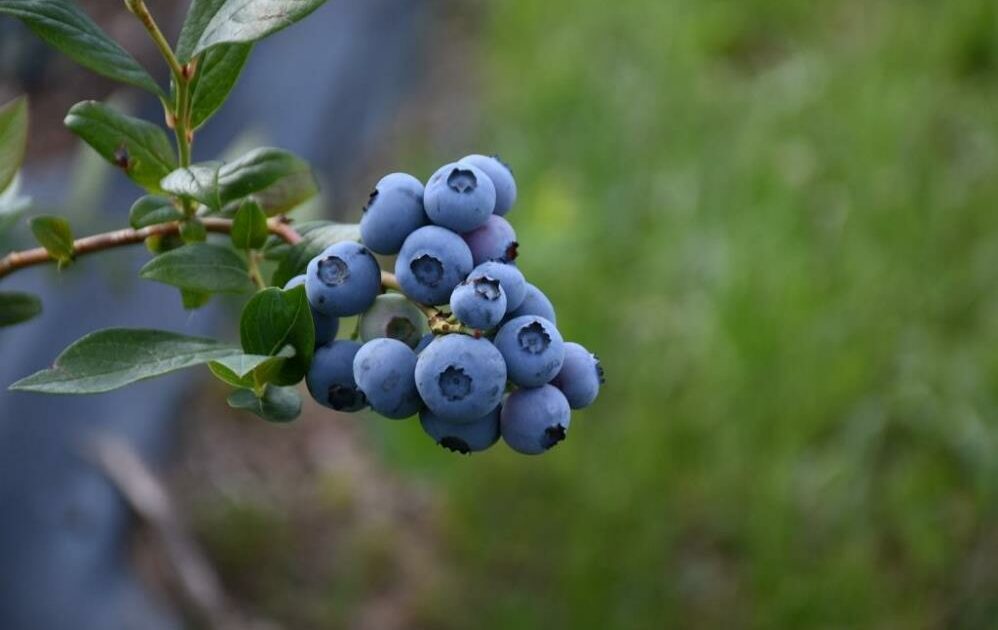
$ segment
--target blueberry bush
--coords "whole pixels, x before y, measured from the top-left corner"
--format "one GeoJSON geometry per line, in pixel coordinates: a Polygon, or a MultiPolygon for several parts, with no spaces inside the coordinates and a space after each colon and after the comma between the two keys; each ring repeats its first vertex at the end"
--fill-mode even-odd
{"type": "MultiPolygon", "coordinates": [[[[43,40],[96,73],[154,94],[161,102],[172,138],[158,124],[126,115],[107,103],[86,100],[70,108],[65,126],[143,190],[129,211],[129,228],[77,239],[65,218],[33,215],[28,221],[40,247],[0,258],[0,277],[33,265],[52,263],[64,268],[86,255],[143,242],[152,255],[138,275],[176,288],[186,309],[202,308],[215,294],[248,295],[239,320],[240,346],[158,330],[106,329],[89,334],[66,348],[51,367],[17,381],[11,389],[58,394],[92,394],[192,366],[207,365],[212,375],[234,388],[227,404],[275,422],[293,421],[302,410],[297,386],[303,379],[316,402],[340,412],[371,410],[393,420],[419,416],[422,427],[439,445],[462,454],[484,450],[502,438],[513,449],[524,454],[541,454],[565,438],[571,412],[594,402],[603,379],[599,360],[581,345],[563,342],[550,300],[515,267],[519,246],[508,216],[518,194],[512,170],[496,157],[474,153],[439,168],[426,183],[404,172],[387,175],[374,186],[359,225],[293,221],[288,214],[318,192],[317,181],[305,160],[279,148],[259,147],[229,161],[193,162],[192,149],[198,133],[227,98],[257,41],[309,16],[324,0],[193,0],[175,46],[167,40],[142,0],[124,0],[128,9],[143,25],[168,66],[171,80],[167,90],[70,0],[0,0],[0,13],[20,19],[43,40]],[[393,274],[385,271],[376,255],[395,257],[393,274]],[[357,316],[354,331],[341,330],[340,318],[357,316]]],[[[31,202],[19,193],[17,176],[28,138],[27,102],[21,98],[0,108],[0,230],[27,211],[31,202]]],[[[25,322],[42,311],[39,299],[29,294],[0,291],[0,326],[25,322]]]]}

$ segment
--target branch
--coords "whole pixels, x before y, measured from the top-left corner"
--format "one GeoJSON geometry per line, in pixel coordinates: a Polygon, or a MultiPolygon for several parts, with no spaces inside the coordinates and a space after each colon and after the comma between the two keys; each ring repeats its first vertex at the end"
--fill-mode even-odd
{"type": "MultiPolygon", "coordinates": [[[[179,235],[180,225],[177,221],[171,223],[159,224],[140,229],[129,228],[85,237],[73,242],[73,258],[80,256],[128,245],[138,244],[153,236],[179,235]]],[[[54,261],[45,249],[39,248],[10,253],[0,260],[0,278],[20,269],[54,261]]],[[[301,241],[301,236],[282,217],[268,220],[268,230],[291,245],[301,241]]],[[[208,232],[227,234],[231,232],[233,223],[230,219],[206,218],[201,220],[208,232]]]]}

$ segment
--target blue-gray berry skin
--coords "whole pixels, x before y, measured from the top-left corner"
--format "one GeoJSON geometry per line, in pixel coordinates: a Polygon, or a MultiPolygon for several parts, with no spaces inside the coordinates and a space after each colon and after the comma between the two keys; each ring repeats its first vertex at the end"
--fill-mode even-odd
{"type": "Polygon", "coordinates": [[[306,378],[306,384],[310,393],[318,403],[338,411],[354,412],[364,408],[367,404],[365,396],[357,387],[354,377],[353,364],[355,356],[361,347],[359,343],[348,340],[338,340],[317,348],[314,353],[313,360],[306,378]]]}
{"type": "MultiPolygon", "coordinates": [[[[315,346],[317,347],[325,344],[334,339],[338,333],[339,323],[339,319],[334,316],[326,315],[315,310],[311,309],[315,332],[315,346]]],[[[283,288],[285,291],[305,284],[306,277],[303,273],[290,279],[283,288]]]]}
{"type": "Polygon", "coordinates": [[[426,214],[432,223],[460,233],[468,232],[484,224],[488,217],[492,215],[496,200],[496,190],[490,178],[479,168],[470,164],[452,163],[442,167],[429,179],[424,192],[424,206],[426,214]]]}
{"type": "Polygon", "coordinates": [[[506,321],[519,317],[527,315],[533,315],[545,318],[556,324],[556,316],[554,308],[551,302],[544,293],[533,284],[527,283],[524,297],[520,305],[515,309],[509,312],[506,317],[506,321]]]}
{"type": "Polygon", "coordinates": [[[423,207],[424,186],[417,178],[404,173],[392,173],[382,178],[377,184],[371,194],[361,219],[360,230],[363,243],[373,251],[380,254],[389,255],[397,253],[408,235],[429,222],[423,207]]]}
{"type": "Polygon", "coordinates": [[[549,384],[538,388],[522,388],[515,391],[508,396],[503,404],[500,420],[501,433],[504,440],[514,451],[529,455],[540,454],[547,451],[565,438],[570,422],[570,406],[561,391],[549,384]]]}
{"type": "Polygon", "coordinates": [[[497,407],[483,417],[459,423],[445,420],[434,414],[429,409],[423,409],[420,413],[420,423],[425,432],[440,446],[454,452],[465,454],[483,451],[489,448],[499,439],[500,433],[499,423],[501,407],[497,407]]]}
{"type": "Polygon", "coordinates": [[[423,304],[434,305],[446,305],[455,286],[464,280],[473,267],[471,253],[463,239],[452,231],[436,226],[425,226],[412,233],[406,240],[396,260],[395,273],[403,292],[412,299],[423,304]]]}
{"type": "Polygon", "coordinates": [[[415,369],[417,357],[413,349],[399,340],[387,338],[380,338],[365,343],[355,355],[353,363],[353,372],[358,389],[363,392],[369,405],[377,412],[386,417],[394,419],[402,419],[410,417],[421,409],[422,403],[415,384],[415,369]]]}
{"type": "Polygon", "coordinates": [[[417,355],[421,353],[435,338],[434,334],[430,333],[423,336],[418,343],[414,349],[417,355]]]}
{"type": "Polygon", "coordinates": [[[565,352],[562,336],[553,323],[542,317],[527,315],[510,320],[501,327],[494,340],[495,345],[505,360],[510,380],[522,387],[539,387],[551,381],[560,371],[564,362],[565,352]]]}
{"type": "Polygon", "coordinates": [[[358,314],[368,309],[381,291],[380,268],[372,253],[360,243],[344,241],[331,246],[309,262],[306,272],[306,292],[312,308],[324,314],[341,317],[358,314]]]}
{"type": "Polygon", "coordinates": [[[598,357],[579,344],[572,342],[565,342],[565,358],[561,370],[550,383],[561,390],[572,409],[583,409],[594,402],[604,381],[604,373],[598,357]]]}
{"type": "Polygon", "coordinates": [[[469,327],[481,330],[490,330],[500,323],[506,312],[506,297],[499,280],[484,275],[473,279],[469,279],[457,286],[451,295],[450,304],[452,312],[460,322],[469,327]]]}
{"type": "Polygon", "coordinates": [[[506,384],[507,376],[506,365],[501,354],[489,341],[460,334],[451,334],[437,337],[418,357],[415,373],[417,388],[425,404],[435,415],[452,422],[466,422],[483,416],[500,404],[506,384]]]}
{"type": "Polygon", "coordinates": [[[364,341],[370,341],[377,338],[390,338],[397,339],[414,348],[429,331],[426,317],[415,304],[399,293],[387,293],[377,297],[371,307],[361,315],[359,326],[360,338],[364,341]]]}
{"type": "Polygon", "coordinates": [[[501,216],[493,215],[488,218],[484,224],[462,236],[468,245],[473,257],[473,261],[476,266],[488,261],[497,261],[511,263],[518,257],[518,244],[515,231],[510,223],[501,216]]]}
{"type": "Polygon", "coordinates": [[[514,311],[523,303],[527,290],[527,284],[523,275],[516,266],[495,261],[489,261],[479,265],[468,275],[468,280],[483,277],[490,277],[498,280],[505,293],[507,301],[507,313],[514,311]]]}
{"type": "Polygon", "coordinates": [[[461,159],[460,163],[469,163],[484,171],[493,182],[496,192],[496,201],[494,213],[498,215],[505,215],[515,203],[517,195],[517,187],[511,168],[496,156],[488,156],[477,154],[472,154],[461,159]]]}

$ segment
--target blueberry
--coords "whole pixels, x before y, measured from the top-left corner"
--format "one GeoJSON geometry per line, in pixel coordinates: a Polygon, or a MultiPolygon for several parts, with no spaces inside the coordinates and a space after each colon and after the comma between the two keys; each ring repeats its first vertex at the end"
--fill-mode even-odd
{"type": "Polygon", "coordinates": [[[545,318],[556,324],[556,317],[554,308],[552,304],[545,294],[534,285],[527,282],[524,298],[520,305],[515,309],[507,314],[506,319],[507,321],[514,318],[527,315],[533,315],[545,318]]]}
{"type": "Polygon", "coordinates": [[[498,215],[505,215],[515,203],[517,195],[517,186],[510,167],[496,156],[489,156],[473,154],[462,158],[459,162],[472,164],[485,172],[493,182],[496,192],[496,201],[494,213],[498,215]]]}
{"type": "Polygon", "coordinates": [[[497,407],[483,417],[460,423],[444,420],[427,409],[420,411],[420,423],[425,432],[440,446],[454,452],[465,454],[486,450],[498,440],[500,434],[499,425],[500,411],[501,407],[497,407]]]}
{"type": "Polygon", "coordinates": [[[451,163],[440,168],[428,181],[424,194],[424,205],[426,213],[432,223],[448,228],[456,232],[468,232],[482,225],[493,212],[496,201],[496,190],[490,178],[479,168],[470,164],[451,163]]]}
{"type": "Polygon", "coordinates": [[[306,292],[311,306],[319,312],[334,316],[345,316],[358,314],[369,308],[381,290],[380,268],[375,258],[367,248],[355,242],[343,241],[331,246],[309,262],[306,273],[306,292]]]}
{"type": "Polygon", "coordinates": [[[515,266],[494,261],[489,261],[479,265],[468,275],[468,281],[480,277],[490,277],[499,281],[502,288],[506,295],[507,302],[506,307],[508,312],[514,311],[521,305],[526,295],[527,284],[522,273],[515,266]]]}
{"type": "Polygon", "coordinates": [[[601,385],[604,381],[604,373],[598,357],[579,344],[568,341],[565,345],[565,358],[561,370],[550,383],[562,391],[572,409],[580,409],[588,406],[593,403],[597,396],[601,385]]]}
{"type": "Polygon", "coordinates": [[[473,267],[471,253],[463,239],[452,231],[436,226],[425,226],[415,231],[406,239],[396,261],[395,270],[398,281],[404,293],[413,300],[427,305],[441,305],[447,303],[455,286],[464,280],[473,267]]]}
{"type": "Polygon", "coordinates": [[[514,229],[507,220],[500,216],[491,215],[483,225],[462,235],[468,245],[473,257],[473,261],[476,266],[488,261],[514,262],[518,254],[518,244],[514,229]]]}
{"type": "Polygon", "coordinates": [[[386,338],[398,339],[410,347],[415,347],[423,336],[429,332],[427,318],[418,307],[403,295],[396,293],[387,293],[377,297],[371,307],[361,315],[359,326],[360,338],[364,341],[370,341],[377,338],[386,338]]]}
{"type": "Polygon", "coordinates": [[[539,387],[551,381],[561,370],[565,355],[564,343],[558,330],[548,319],[529,315],[516,318],[505,323],[500,329],[494,340],[495,345],[505,359],[510,380],[522,387],[539,387]]]}
{"type": "Polygon", "coordinates": [[[424,185],[413,176],[403,173],[393,173],[382,178],[376,185],[370,196],[360,223],[360,232],[364,244],[376,253],[387,255],[396,254],[407,236],[420,227],[429,222],[423,208],[424,185]]]}
{"type": "MultiPolygon", "coordinates": [[[[311,308],[313,321],[315,329],[315,346],[317,347],[325,344],[334,339],[338,333],[339,323],[339,319],[334,316],[326,315],[311,308]]],[[[302,274],[290,279],[283,288],[286,291],[305,284],[306,276],[302,274]]]]}
{"type": "Polygon", "coordinates": [[[502,319],[505,314],[507,299],[499,281],[488,276],[483,275],[476,278],[467,280],[456,287],[451,295],[450,306],[453,313],[461,322],[467,326],[482,330],[489,330],[495,327],[502,319]]]}
{"type": "Polygon", "coordinates": [[[338,411],[355,412],[367,406],[365,395],[357,388],[353,370],[353,364],[355,356],[361,347],[359,343],[347,340],[339,340],[327,344],[316,349],[306,380],[308,390],[316,401],[325,406],[338,411]]]}
{"type": "Polygon", "coordinates": [[[438,337],[418,356],[415,373],[417,387],[423,400],[434,414],[446,420],[458,422],[482,417],[500,403],[505,388],[507,376],[506,365],[501,354],[489,341],[459,334],[452,334],[438,337]]]}
{"type": "Polygon", "coordinates": [[[356,354],[353,361],[353,372],[357,387],[365,396],[372,409],[386,417],[394,419],[408,418],[420,410],[423,404],[415,385],[415,367],[417,359],[415,352],[406,344],[395,339],[379,338],[365,343],[356,354]]]}
{"type": "Polygon", "coordinates": [[[418,356],[435,338],[434,334],[430,333],[425,335],[424,335],[414,349],[418,356]]]}
{"type": "Polygon", "coordinates": [[[521,388],[509,395],[503,405],[500,422],[502,438],[514,450],[524,454],[539,454],[548,450],[564,439],[570,423],[570,406],[561,391],[549,384],[538,388],[521,388]]]}

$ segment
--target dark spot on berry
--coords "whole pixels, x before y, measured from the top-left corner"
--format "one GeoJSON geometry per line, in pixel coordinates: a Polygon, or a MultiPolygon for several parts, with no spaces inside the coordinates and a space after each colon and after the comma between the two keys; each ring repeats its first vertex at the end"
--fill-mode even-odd
{"type": "Polygon", "coordinates": [[[375,187],[369,195],[369,198],[362,211],[366,212],[372,206],[379,194],[378,190],[375,187]]]}
{"type": "Polygon", "coordinates": [[[416,326],[409,320],[403,317],[394,317],[386,324],[385,331],[387,337],[400,340],[410,345],[418,341],[416,326]]]}
{"type": "Polygon", "coordinates": [[[424,286],[434,287],[441,283],[444,273],[443,263],[438,259],[428,254],[425,254],[413,260],[410,264],[410,268],[417,281],[424,286]]]}
{"type": "Polygon", "coordinates": [[[593,358],[595,362],[595,368],[599,383],[602,385],[606,382],[604,369],[597,355],[593,354],[593,358]]]}
{"type": "Polygon", "coordinates": [[[439,376],[438,382],[441,393],[448,401],[457,401],[462,400],[468,396],[471,392],[472,379],[468,376],[462,368],[452,366],[448,366],[439,376]]]}
{"type": "Polygon", "coordinates": [[[468,454],[472,451],[467,443],[459,438],[449,436],[441,439],[439,443],[440,446],[447,449],[452,452],[457,452],[463,454],[468,454]]]}
{"type": "Polygon", "coordinates": [[[518,332],[517,338],[520,348],[527,353],[538,355],[544,353],[550,345],[551,338],[541,322],[535,320],[531,323],[522,327],[518,332]]]}
{"type": "Polygon", "coordinates": [[[515,261],[518,256],[518,251],[519,243],[516,241],[512,241],[507,247],[504,254],[503,261],[506,262],[511,262],[515,261]]]}
{"type": "Polygon", "coordinates": [[[342,285],[350,276],[350,271],[346,262],[338,256],[329,256],[319,261],[317,268],[317,276],[326,286],[335,287],[342,285]]]}
{"type": "Polygon", "coordinates": [[[448,177],[447,184],[453,191],[460,193],[472,193],[477,187],[477,179],[475,175],[472,171],[458,168],[454,168],[448,177]]]}
{"type": "Polygon", "coordinates": [[[337,384],[333,384],[328,388],[327,397],[329,404],[333,409],[338,411],[353,412],[362,409],[366,404],[366,395],[355,387],[337,384]]]}
{"type": "Polygon", "coordinates": [[[483,276],[472,280],[475,294],[490,301],[496,301],[500,296],[500,285],[499,281],[487,276],[483,276]]]}
{"type": "Polygon", "coordinates": [[[560,425],[555,425],[545,429],[544,435],[541,439],[541,446],[546,450],[551,448],[566,438],[566,430],[564,426],[560,425]]]}

